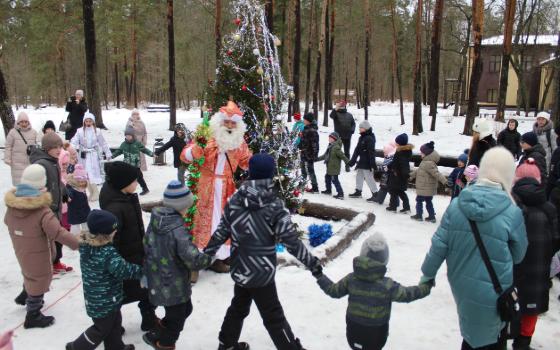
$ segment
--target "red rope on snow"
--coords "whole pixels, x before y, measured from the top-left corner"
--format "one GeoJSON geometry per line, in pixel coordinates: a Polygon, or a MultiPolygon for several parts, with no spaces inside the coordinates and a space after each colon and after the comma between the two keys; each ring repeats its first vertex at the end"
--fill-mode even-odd
{"type": "MultiPolygon", "coordinates": [[[[75,286],[70,289],[64,294],[52,303],[43,309],[44,311],[48,310],[57,304],[63,299],[65,298],[80,286],[82,283],[80,280],[75,286]]],[[[14,332],[18,329],[23,326],[24,322],[25,321],[23,321],[14,328],[13,329],[12,331],[14,332]]]]}

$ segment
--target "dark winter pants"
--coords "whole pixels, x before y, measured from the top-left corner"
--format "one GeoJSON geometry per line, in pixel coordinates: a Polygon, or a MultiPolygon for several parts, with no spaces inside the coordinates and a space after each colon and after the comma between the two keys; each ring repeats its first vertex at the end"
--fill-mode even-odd
{"type": "Polygon", "coordinates": [[[181,165],[177,169],[177,176],[178,180],[181,184],[185,184],[185,173],[187,169],[186,167],[181,165]]]}
{"type": "Polygon", "coordinates": [[[351,138],[341,138],[343,145],[344,149],[344,153],[347,158],[350,159],[350,158],[351,138]]]}
{"type": "Polygon", "coordinates": [[[77,131],[77,128],[71,127],[65,132],[65,140],[70,141],[75,135],[77,131]]]}
{"type": "Polygon", "coordinates": [[[219,336],[220,343],[224,344],[226,348],[233,346],[238,343],[242,328],[244,319],[249,315],[251,304],[254,301],[259,311],[265,326],[277,349],[282,350],[295,350],[299,348],[291,329],[284,315],[283,310],[278,298],[276,287],[274,282],[264,287],[256,288],[246,288],[236,285],[234,288],[234,295],[231,304],[226,313],[219,336]]]}
{"type": "Polygon", "coordinates": [[[383,185],[381,185],[379,190],[377,193],[376,198],[376,202],[382,205],[388,193],[388,189],[387,186],[383,185]]]}
{"type": "Polygon", "coordinates": [[[54,258],[53,264],[55,264],[59,263],[61,258],[62,258],[63,254],[62,253],[62,249],[63,245],[60,243],[56,241],[55,242],[56,254],[54,258]]]}
{"type": "Polygon", "coordinates": [[[185,322],[192,312],[193,307],[190,299],[189,302],[171,306],[165,306],[165,317],[161,321],[162,328],[158,338],[160,345],[164,346],[173,347],[178,339],[180,334],[184,327],[185,322]]]}
{"type": "Polygon", "coordinates": [[[348,343],[351,349],[356,350],[380,350],[385,346],[388,336],[389,325],[387,324],[383,326],[376,327],[372,326],[364,326],[347,319],[347,329],[346,334],[348,343]]]}
{"type": "Polygon", "coordinates": [[[312,187],[317,188],[318,186],[317,179],[315,173],[314,166],[314,162],[312,161],[302,160],[301,163],[302,177],[307,180],[308,174],[312,185],[312,187]]]}
{"type": "Polygon", "coordinates": [[[103,318],[96,318],[92,319],[94,324],[81,334],[77,339],[72,342],[72,350],[88,350],[97,348],[99,344],[103,342],[106,350],[121,350],[124,348],[124,344],[122,340],[122,333],[121,329],[122,321],[121,311],[119,310],[110,314],[103,318]]]}
{"type": "Polygon", "coordinates": [[[416,200],[416,214],[420,216],[422,216],[423,212],[423,204],[425,201],[426,205],[426,209],[430,218],[436,217],[435,216],[435,211],[434,209],[432,199],[433,201],[433,196],[421,196],[417,195],[416,200]]]}
{"type": "Polygon", "coordinates": [[[405,191],[399,190],[391,190],[389,191],[390,195],[390,201],[389,206],[392,208],[397,208],[399,205],[399,198],[402,200],[403,204],[403,209],[405,209],[410,210],[410,206],[408,197],[405,191]]]}
{"type": "Polygon", "coordinates": [[[471,347],[464,339],[463,341],[461,349],[462,350],[506,350],[507,348],[507,337],[505,333],[505,329],[504,331],[502,331],[496,343],[476,348],[471,347]]]}
{"type": "Polygon", "coordinates": [[[27,295],[26,302],[26,311],[29,313],[37,312],[40,311],[43,306],[44,302],[43,298],[44,296],[42,293],[41,295],[35,296],[27,295]]]}
{"type": "Polygon", "coordinates": [[[338,176],[339,175],[327,175],[329,174],[325,175],[325,182],[326,190],[330,193],[332,188],[331,186],[331,182],[335,187],[336,189],[338,194],[343,194],[343,190],[339,181],[338,176]]]}
{"type": "Polygon", "coordinates": [[[149,190],[144,179],[143,174],[140,168],[136,168],[138,169],[138,177],[137,181],[138,183],[141,187],[143,191],[149,190]]]}

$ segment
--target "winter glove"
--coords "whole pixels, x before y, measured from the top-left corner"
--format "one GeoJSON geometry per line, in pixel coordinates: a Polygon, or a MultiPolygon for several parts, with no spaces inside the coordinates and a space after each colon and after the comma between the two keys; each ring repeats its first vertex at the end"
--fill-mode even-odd
{"type": "Polygon", "coordinates": [[[355,166],[356,164],[356,162],[355,161],[352,161],[348,162],[347,166],[350,168],[355,166]]]}
{"type": "Polygon", "coordinates": [[[345,167],[345,171],[348,172],[352,171],[351,170],[349,165],[347,164],[345,167]]]}
{"type": "Polygon", "coordinates": [[[62,203],[68,203],[70,202],[69,197],[67,194],[64,194],[62,197],[62,203]]]}
{"type": "Polygon", "coordinates": [[[420,280],[419,284],[426,284],[430,286],[431,287],[435,287],[435,279],[433,278],[429,278],[425,276],[422,276],[420,280]]]}
{"type": "Polygon", "coordinates": [[[310,270],[313,276],[318,279],[318,278],[322,277],[323,273],[322,272],[322,267],[319,259],[316,259],[313,266],[312,266],[310,270]]]}

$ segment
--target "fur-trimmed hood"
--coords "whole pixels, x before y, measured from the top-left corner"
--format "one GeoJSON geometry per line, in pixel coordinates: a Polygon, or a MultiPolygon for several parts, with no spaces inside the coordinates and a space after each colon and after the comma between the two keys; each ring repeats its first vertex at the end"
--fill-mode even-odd
{"type": "Polygon", "coordinates": [[[5,194],[4,200],[7,207],[15,209],[24,210],[35,210],[44,207],[49,207],[52,202],[52,195],[48,192],[43,192],[40,196],[36,197],[16,197],[15,193],[17,189],[13,188],[5,194]]]}
{"type": "Polygon", "coordinates": [[[415,146],[411,144],[406,144],[408,145],[397,146],[396,151],[396,152],[403,151],[411,151],[413,150],[415,146]]]}
{"type": "Polygon", "coordinates": [[[82,231],[79,236],[79,240],[80,244],[87,245],[93,247],[101,247],[112,243],[113,239],[114,238],[110,235],[94,235],[87,231],[82,231]]]}

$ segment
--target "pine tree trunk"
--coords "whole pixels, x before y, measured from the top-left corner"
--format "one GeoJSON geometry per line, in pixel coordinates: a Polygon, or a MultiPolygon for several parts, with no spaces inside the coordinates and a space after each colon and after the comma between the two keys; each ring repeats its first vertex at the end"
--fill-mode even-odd
{"type": "Polygon", "coordinates": [[[481,43],[482,41],[484,14],[484,0],[472,0],[473,36],[474,41],[473,52],[474,57],[471,77],[469,87],[469,96],[467,114],[465,121],[463,133],[465,135],[472,135],[472,128],[474,120],[478,113],[478,88],[482,73],[481,43]]]}
{"type": "MultiPolygon", "coordinates": [[[[322,51],[324,50],[325,42],[325,23],[327,14],[328,4],[328,0],[323,0],[321,15],[321,20],[322,25],[320,26],[321,30],[320,38],[318,42],[317,53],[315,77],[314,85],[313,98],[313,112],[316,121],[318,119],[319,103],[319,90],[321,78],[321,71],[322,51]]],[[[316,25],[317,23],[317,28],[319,22],[317,17],[316,25]]]]}
{"type": "Polygon", "coordinates": [[[328,112],[332,107],[333,79],[334,57],[335,33],[335,0],[330,0],[330,7],[331,13],[330,24],[329,37],[328,54],[326,51],[328,64],[327,64],[325,72],[326,78],[325,105],[324,126],[328,126],[328,112]]]}
{"type": "Polygon", "coordinates": [[[138,108],[138,104],[137,83],[137,68],[138,64],[137,41],[137,35],[135,26],[134,26],[132,42],[132,59],[133,59],[131,79],[132,89],[132,94],[133,98],[134,108],[138,108]]]}
{"type": "Polygon", "coordinates": [[[3,127],[4,132],[4,136],[6,136],[10,130],[14,127],[15,123],[14,115],[9,101],[8,95],[8,91],[3,72],[0,66],[0,117],[3,127]]]}
{"type": "Polygon", "coordinates": [[[421,36],[423,5],[423,0],[418,0],[416,27],[416,51],[414,73],[414,92],[413,127],[413,135],[417,135],[423,131],[422,120],[422,93],[421,89],[422,81],[422,43],[421,36]]]}
{"type": "MultiPolygon", "coordinates": [[[[559,125],[560,119],[560,58],[557,58],[555,62],[556,79],[555,80],[555,88],[553,94],[553,103],[552,116],[554,125],[559,125]]],[[[556,50],[556,57],[560,57],[560,30],[558,36],[558,42],[556,50]]]]}
{"type": "Polygon", "coordinates": [[[173,0],[167,0],[167,22],[168,38],[169,82],[170,115],[169,124],[169,130],[174,130],[176,122],[176,95],[175,72],[175,52],[174,29],[174,7],[173,0]]]}
{"type": "Polygon", "coordinates": [[[270,31],[270,32],[274,32],[274,0],[265,0],[265,8],[267,24],[270,31]]]}
{"type": "Polygon", "coordinates": [[[311,59],[313,31],[313,27],[315,11],[315,0],[311,0],[310,16],[309,25],[309,33],[307,49],[306,68],[306,76],[305,99],[305,113],[309,113],[310,101],[311,74],[311,59]]]}
{"type": "Polygon", "coordinates": [[[222,11],[222,0],[216,0],[215,17],[215,49],[216,67],[218,67],[220,61],[221,41],[221,33],[222,11]]]}
{"type": "Polygon", "coordinates": [[[391,16],[393,44],[393,56],[394,68],[397,81],[397,86],[399,94],[400,113],[401,119],[401,125],[405,125],[404,112],[404,108],[402,88],[402,78],[401,69],[399,61],[398,45],[397,38],[397,33],[395,21],[396,13],[395,5],[396,0],[392,0],[390,4],[391,8],[391,16]]]}
{"type": "Polygon", "coordinates": [[[118,64],[116,60],[116,59],[118,52],[118,48],[114,46],[113,50],[114,56],[115,54],[114,70],[115,90],[116,105],[117,109],[120,109],[120,92],[119,77],[118,64]]]}
{"type": "Polygon", "coordinates": [[[132,93],[131,92],[131,86],[129,77],[130,75],[128,70],[128,66],[127,55],[125,52],[123,67],[124,71],[125,85],[126,101],[127,105],[129,105],[131,100],[132,93]]]}
{"type": "Polygon", "coordinates": [[[369,94],[369,67],[370,45],[371,28],[370,11],[370,7],[369,0],[364,0],[365,39],[365,48],[364,52],[365,56],[364,65],[364,92],[363,90],[364,116],[365,120],[368,120],[369,94]]]}
{"type": "Polygon", "coordinates": [[[329,1],[325,21],[325,27],[323,28],[325,35],[324,64],[325,62],[323,89],[324,93],[323,116],[323,126],[328,127],[328,118],[329,108],[328,104],[329,98],[329,87],[330,72],[332,68],[331,64],[329,60],[330,46],[330,37],[329,22],[330,24],[329,12],[331,5],[331,0],[327,0],[329,1]]]}
{"type": "Polygon", "coordinates": [[[294,44],[293,67],[292,74],[292,82],[294,97],[292,104],[293,104],[293,113],[300,113],[300,69],[301,43],[301,0],[294,0],[295,33],[294,44]]]}
{"type": "Polygon", "coordinates": [[[435,131],[436,124],[438,96],[439,94],[439,78],[441,39],[442,29],[442,19],[444,8],[444,0],[436,0],[432,22],[431,59],[431,63],[430,67],[431,71],[430,78],[430,114],[432,118],[430,130],[435,131]]]}
{"type": "Polygon", "coordinates": [[[504,16],[504,36],[503,51],[501,67],[499,88],[497,108],[495,120],[499,122],[504,122],[505,120],[504,116],[505,112],[508,82],[509,68],[512,51],[512,40],[516,6],[516,0],[507,0],[504,16]]]}
{"type": "Polygon", "coordinates": [[[347,102],[348,100],[348,68],[346,68],[345,73],[345,86],[344,101],[347,102]]]}
{"type": "Polygon", "coordinates": [[[86,93],[88,101],[88,105],[90,112],[94,114],[96,119],[95,122],[98,128],[105,128],[103,121],[98,89],[97,74],[96,42],[95,31],[93,0],[82,0],[83,10],[84,37],[85,43],[86,73],[86,93]]]}
{"type": "Polygon", "coordinates": [[[454,116],[465,115],[463,110],[466,96],[466,86],[465,77],[467,69],[468,61],[468,52],[470,44],[471,31],[472,23],[472,17],[467,17],[467,24],[466,39],[462,51],[462,61],[458,77],[457,88],[456,92],[455,103],[454,116]]]}

